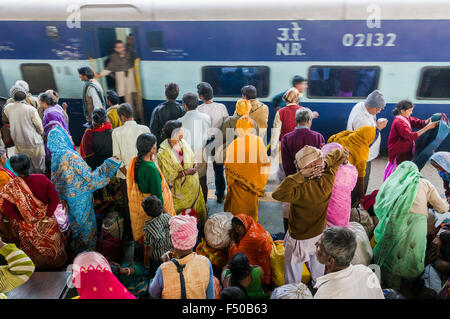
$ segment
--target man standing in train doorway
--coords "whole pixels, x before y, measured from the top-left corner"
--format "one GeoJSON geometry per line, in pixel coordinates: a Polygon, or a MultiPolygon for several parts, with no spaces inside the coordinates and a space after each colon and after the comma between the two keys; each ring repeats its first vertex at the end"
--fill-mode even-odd
{"type": "Polygon", "coordinates": [[[114,51],[111,55],[108,63],[105,69],[98,74],[97,77],[107,76],[108,75],[114,77],[116,84],[116,91],[121,99],[121,100],[133,106],[137,122],[144,123],[144,117],[142,104],[138,99],[135,74],[134,69],[134,63],[133,40],[132,35],[127,36],[127,46],[120,40],[115,41],[114,46],[114,51]]]}

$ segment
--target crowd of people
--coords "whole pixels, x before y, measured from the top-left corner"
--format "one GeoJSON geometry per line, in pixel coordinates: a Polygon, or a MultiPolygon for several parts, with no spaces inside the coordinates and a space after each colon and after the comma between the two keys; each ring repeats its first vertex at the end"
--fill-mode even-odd
{"type": "Polygon", "coordinates": [[[78,149],[71,137],[66,103],[59,105],[59,94],[52,89],[32,97],[26,82],[17,80],[2,111],[2,145],[0,149],[0,253],[7,263],[0,268],[0,296],[27,281],[35,270],[60,270],[73,263],[73,280],[79,298],[247,299],[358,298],[376,299],[427,296],[448,298],[450,267],[450,218],[436,226],[436,215],[449,212],[450,152],[434,152],[427,158],[443,181],[446,198],[441,198],[435,186],[421,175],[413,159],[417,151],[414,143],[422,135],[449,124],[445,113],[423,120],[412,117],[413,103],[405,99],[396,105],[388,142],[389,159],[381,188],[369,194],[367,190],[372,161],[380,155],[381,131],[387,127],[387,119],[376,119],[386,104],[383,94],[376,90],[354,106],[348,119],[347,130],[334,134],[327,140],[311,127],[320,114],[299,104],[308,82],[301,76],[294,77],[292,87],[275,97],[275,115],[270,142],[267,146],[269,106],[258,100],[255,86],[246,85],[231,116],[224,104],[215,102],[211,84],[199,82],[196,92],[184,93],[181,103],[177,102],[180,90],[175,82],[165,86],[166,101],[154,109],[148,126],[135,122],[135,106],[120,102],[120,95],[111,90],[105,93],[96,78],[118,70],[118,65],[131,69],[123,43],[116,43],[117,55],[106,71],[98,75],[88,66],[77,70],[84,85],[82,97],[86,128],[78,149]],[[284,223],[285,233],[269,234],[259,222],[259,198],[265,195],[271,165],[276,168],[277,187],[270,196],[281,203],[279,214],[284,223]],[[224,204],[224,213],[209,211],[207,177],[208,163],[213,166],[216,201],[224,204]],[[124,261],[124,243],[134,246],[133,259],[124,261]],[[16,151],[9,158],[7,148],[13,146],[16,151]],[[433,286],[424,277],[434,276],[433,286]]]}

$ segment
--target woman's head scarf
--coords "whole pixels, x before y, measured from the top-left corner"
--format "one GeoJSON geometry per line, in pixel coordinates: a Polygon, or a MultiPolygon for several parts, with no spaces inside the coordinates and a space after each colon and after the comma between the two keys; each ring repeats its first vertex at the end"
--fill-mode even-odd
{"type": "Polygon", "coordinates": [[[287,104],[291,104],[293,103],[298,104],[300,101],[301,93],[294,87],[292,88],[291,88],[287,91],[285,93],[282,98],[287,104]]]}
{"type": "Polygon", "coordinates": [[[237,101],[236,106],[236,113],[240,116],[248,115],[251,109],[251,103],[249,100],[241,99],[237,101]]]}
{"type": "Polygon", "coordinates": [[[444,180],[448,182],[450,182],[450,152],[436,152],[431,156],[430,161],[432,161],[436,163],[440,166],[445,170],[445,172],[439,171],[439,176],[444,180]]]}
{"type": "Polygon", "coordinates": [[[328,139],[328,143],[334,142],[338,143],[344,147],[349,150],[349,162],[357,168],[359,177],[364,177],[365,173],[366,163],[369,157],[369,149],[370,145],[374,142],[376,134],[376,129],[372,126],[363,126],[354,131],[343,131],[339,133],[332,136],[328,139]]]}
{"type": "Polygon", "coordinates": [[[89,252],[84,252],[76,257],[73,263],[73,282],[80,296],[80,299],[136,299],[120,282],[117,278],[111,271],[111,268],[108,262],[104,256],[96,252],[91,251],[89,252]]]}
{"type": "Polygon", "coordinates": [[[255,122],[248,116],[243,116],[237,121],[236,128],[237,132],[239,136],[241,136],[250,135],[253,131],[255,126],[255,122]]]}
{"type": "Polygon", "coordinates": [[[51,130],[48,135],[47,142],[47,146],[51,154],[51,168],[52,172],[56,172],[58,170],[62,157],[69,152],[75,153],[79,155],[74,149],[74,146],[70,137],[66,130],[59,126],[57,126],[51,130]]]}

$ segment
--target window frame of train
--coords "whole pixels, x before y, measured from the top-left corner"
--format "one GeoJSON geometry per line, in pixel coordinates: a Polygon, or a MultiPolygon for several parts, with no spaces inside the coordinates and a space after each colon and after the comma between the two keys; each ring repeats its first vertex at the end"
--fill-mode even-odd
{"type": "MultiPolygon", "coordinates": [[[[446,97],[425,97],[420,95],[421,93],[421,89],[424,82],[425,75],[425,71],[426,72],[433,69],[438,69],[442,70],[443,69],[447,69],[450,73],[450,66],[424,66],[426,67],[422,67],[420,72],[419,83],[416,92],[416,99],[419,100],[450,100],[450,88],[448,91],[448,96],[446,97]]],[[[450,78],[450,74],[449,74],[449,78],[450,78]]]]}
{"type": "Polygon", "coordinates": [[[34,95],[39,93],[44,92],[49,89],[53,90],[58,91],[54,75],[53,69],[51,65],[47,63],[24,63],[20,65],[20,68],[23,80],[29,84],[30,89],[30,93],[34,95]],[[23,70],[31,67],[44,67],[48,68],[44,70],[32,71],[39,74],[39,81],[35,81],[28,76],[27,75],[27,70],[23,70]],[[48,81],[42,82],[44,78],[42,75],[43,73],[49,75],[48,81]],[[43,89],[36,89],[37,86],[43,89]]]}
{"type": "Polygon", "coordinates": [[[367,94],[369,94],[374,90],[378,89],[381,72],[381,67],[374,65],[353,65],[349,66],[335,65],[311,65],[308,70],[308,80],[307,78],[308,84],[307,95],[308,99],[353,99],[355,100],[360,99],[364,99],[368,96],[335,96],[329,95],[325,96],[319,95],[312,95],[310,87],[311,87],[311,70],[314,68],[345,69],[376,69],[376,76],[374,82],[374,88],[367,94]]]}
{"type": "MultiPolygon", "coordinates": [[[[251,84],[245,84],[239,87],[239,91],[238,94],[223,94],[216,88],[220,88],[220,84],[215,83],[209,79],[206,78],[206,71],[213,69],[234,68],[238,69],[239,68],[260,68],[264,70],[262,78],[265,79],[266,85],[262,90],[258,90],[257,86],[257,98],[265,98],[269,96],[270,92],[270,69],[268,66],[260,65],[207,65],[202,67],[201,72],[201,77],[202,81],[210,83],[213,88],[214,95],[215,97],[232,98],[238,98],[242,96],[241,92],[241,88],[246,85],[253,85],[251,84]]],[[[264,87],[264,79],[262,84],[264,87]]]]}

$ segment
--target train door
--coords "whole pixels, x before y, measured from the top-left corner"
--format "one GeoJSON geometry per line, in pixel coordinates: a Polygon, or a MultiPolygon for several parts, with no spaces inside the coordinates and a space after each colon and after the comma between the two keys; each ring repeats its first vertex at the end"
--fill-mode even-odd
{"type": "Polygon", "coordinates": [[[107,27],[91,27],[91,36],[85,39],[92,39],[95,43],[86,44],[91,47],[88,51],[90,65],[96,74],[100,74],[107,66],[110,61],[111,54],[114,52],[116,41],[121,41],[131,56],[131,62],[134,72],[134,81],[130,81],[133,77],[130,77],[126,71],[127,83],[126,87],[118,81],[124,81],[123,77],[118,79],[115,72],[99,77],[98,79],[106,95],[106,90],[115,90],[121,97],[121,103],[126,102],[130,103],[133,107],[136,113],[135,117],[144,121],[143,115],[142,102],[141,77],[140,66],[140,49],[138,41],[138,28],[133,26],[107,27]]]}

